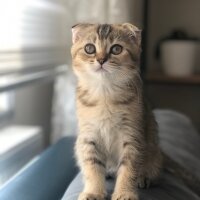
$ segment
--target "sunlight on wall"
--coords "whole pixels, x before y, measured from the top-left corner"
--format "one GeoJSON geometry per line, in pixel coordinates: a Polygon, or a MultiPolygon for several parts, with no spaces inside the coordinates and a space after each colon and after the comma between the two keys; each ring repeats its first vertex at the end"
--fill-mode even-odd
{"type": "MultiPolygon", "coordinates": [[[[1,15],[0,22],[0,31],[1,35],[0,40],[0,50],[8,50],[13,47],[18,48],[20,44],[20,29],[21,25],[20,23],[20,19],[22,16],[22,11],[24,6],[22,6],[21,1],[17,1],[7,0],[8,1],[3,1],[1,2],[0,11],[1,15]],[[9,9],[9,13],[8,11],[9,9]]],[[[22,1],[25,2],[25,0],[22,1]]]]}
{"type": "Polygon", "coordinates": [[[64,27],[65,11],[61,5],[57,1],[35,0],[20,0],[14,1],[12,0],[0,1],[0,11],[1,15],[0,22],[0,72],[7,70],[18,69],[30,66],[40,66],[43,64],[55,63],[61,60],[64,62],[64,56],[62,52],[66,45],[66,31],[64,27]]]}

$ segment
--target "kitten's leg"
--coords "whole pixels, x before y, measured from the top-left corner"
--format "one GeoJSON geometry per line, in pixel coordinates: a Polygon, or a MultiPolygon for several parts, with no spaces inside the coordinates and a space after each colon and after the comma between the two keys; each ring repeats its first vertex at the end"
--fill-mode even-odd
{"type": "Polygon", "coordinates": [[[103,157],[98,150],[96,146],[95,142],[93,142],[85,140],[82,140],[77,142],[76,149],[77,157],[80,165],[84,180],[84,187],[83,191],[79,196],[79,200],[103,200],[106,198],[105,181],[105,173],[106,173],[104,160],[102,159],[103,157]]]}
{"type": "Polygon", "coordinates": [[[117,178],[115,187],[114,192],[112,196],[112,200],[138,200],[137,188],[136,181],[136,171],[133,166],[135,162],[136,158],[135,159],[132,153],[127,151],[124,155],[121,161],[120,166],[118,170],[117,178]]]}
{"type": "Polygon", "coordinates": [[[146,140],[146,145],[144,151],[144,155],[143,163],[140,168],[138,172],[138,176],[137,181],[139,189],[140,188],[147,188],[151,185],[154,185],[158,183],[159,177],[161,172],[163,161],[161,150],[159,146],[158,135],[157,125],[155,119],[155,118],[148,104],[147,103],[147,108],[146,112],[148,113],[148,117],[146,120],[146,129],[145,133],[148,140],[146,140]]]}
{"type": "Polygon", "coordinates": [[[144,161],[144,162],[140,169],[139,170],[137,181],[138,185],[138,187],[144,189],[142,188],[147,188],[151,185],[153,185],[157,184],[160,174],[162,166],[162,156],[160,152],[159,148],[157,148],[153,147],[149,149],[147,154],[148,156],[144,161]],[[155,149],[154,151],[152,150],[155,149]]]}

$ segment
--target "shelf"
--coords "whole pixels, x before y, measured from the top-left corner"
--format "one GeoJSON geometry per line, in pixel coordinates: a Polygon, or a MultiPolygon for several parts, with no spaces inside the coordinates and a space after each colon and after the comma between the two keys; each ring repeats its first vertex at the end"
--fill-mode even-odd
{"type": "Polygon", "coordinates": [[[191,85],[200,85],[200,74],[195,74],[188,76],[184,77],[170,76],[164,74],[160,72],[153,72],[151,73],[147,73],[144,78],[144,79],[146,83],[159,84],[168,84],[191,85]]]}

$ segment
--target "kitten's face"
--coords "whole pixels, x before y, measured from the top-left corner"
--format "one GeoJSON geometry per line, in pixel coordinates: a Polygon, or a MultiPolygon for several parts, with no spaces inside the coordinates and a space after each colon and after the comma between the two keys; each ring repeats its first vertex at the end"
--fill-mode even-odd
{"type": "Polygon", "coordinates": [[[137,27],[127,23],[125,24],[112,25],[104,24],[101,25],[97,24],[79,24],[75,26],[72,30],[73,36],[73,45],[71,50],[73,61],[73,67],[75,72],[79,79],[86,81],[89,81],[105,83],[107,84],[108,82],[116,84],[120,82],[126,82],[133,77],[133,75],[139,71],[139,67],[140,47],[140,32],[137,27]]]}

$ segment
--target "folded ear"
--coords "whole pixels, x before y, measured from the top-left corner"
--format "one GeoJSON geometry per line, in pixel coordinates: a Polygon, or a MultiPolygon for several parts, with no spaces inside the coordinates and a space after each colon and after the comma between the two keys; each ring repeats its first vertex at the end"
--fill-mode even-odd
{"type": "Polygon", "coordinates": [[[125,23],[123,24],[122,24],[124,28],[128,30],[129,32],[130,30],[130,35],[129,33],[130,37],[133,37],[131,38],[136,39],[136,41],[138,44],[139,46],[141,43],[141,39],[142,37],[141,36],[142,30],[141,30],[137,27],[130,23],[125,23]]]}
{"type": "Polygon", "coordinates": [[[73,44],[79,40],[83,34],[84,29],[87,28],[87,27],[92,25],[93,24],[79,23],[81,24],[77,24],[73,26],[72,27],[72,40],[73,44]]]}
{"type": "Polygon", "coordinates": [[[78,40],[80,36],[80,29],[79,31],[80,27],[81,24],[77,24],[73,26],[72,27],[72,41],[73,45],[77,40],[78,42],[78,40]]]}

